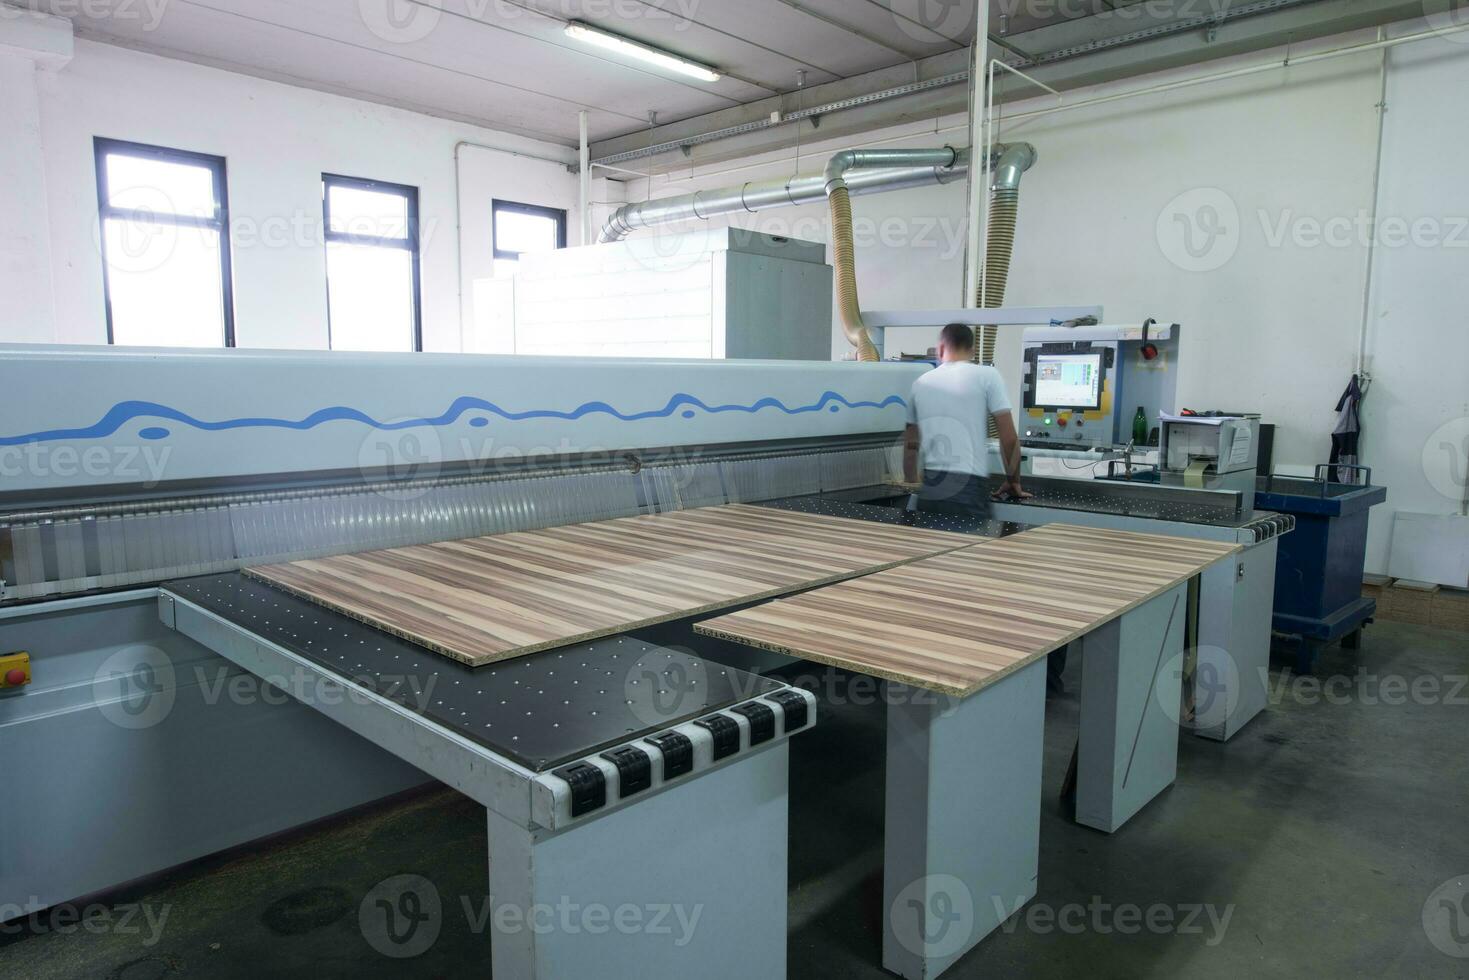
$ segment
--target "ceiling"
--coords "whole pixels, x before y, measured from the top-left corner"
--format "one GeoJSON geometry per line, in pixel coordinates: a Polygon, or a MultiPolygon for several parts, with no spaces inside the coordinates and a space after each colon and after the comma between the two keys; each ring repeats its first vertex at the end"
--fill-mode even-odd
{"type": "MultiPolygon", "coordinates": [[[[591,138],[599,140],[647,128],[650,110],[666,123],[797,90],[800,71],[812,87],[966,47],[973,35],[976,0],[87,0],[9,0],[73,20],[77,35],[574,145],[578,135],[578,109],[588,109],[591,138]],[[724,75],[716,84],[681,79],[574,42],[562,32],[571,19],[589,23],[713,66],[724,75]]],[[[1047,19],[1017,16],[1009,29],[1030,29],[1047,19]]],[[[995,0],[995,19],[1020,3],[995,0]]],[[[1080,8],[1082,3],[1049,3],[1050,8],[1080,8]]]]}
{"type": "MultiPolygon", "coordinates": [[[[595,155],[750,121],[829,98],[859,96],[966,68],[978,0],[85,0],[0,0],[71,18],[79,37],[116,44],[573,146],[578,140],[578,111],[586,109],[595,155]],[[688,80],[573,41],[563,33],[569,21],[582,21],[712,66],[723,75],[714,84],[688,80]]],[[[1038,72],[1062,88],[1412,16],[1421,0],[991,0],[989,54],[1038,72]],[[1103,57],[1113,60],[1105,75],[1097,68],[1103,57]]],[[[962,85],[942,98],[964,98],[962,85]]]]}

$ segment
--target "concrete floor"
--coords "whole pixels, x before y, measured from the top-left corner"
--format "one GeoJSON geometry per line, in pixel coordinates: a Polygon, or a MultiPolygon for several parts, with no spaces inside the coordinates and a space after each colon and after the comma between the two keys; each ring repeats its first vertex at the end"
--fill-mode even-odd
{"type": "MultiPolygon", "coordinates": [[[[1327,650],[1315,676],[1344,676],[1331,700],[1293,684],[1289,670],[1273,671],[1271,707],[1227,745],[1183,737],[1177,783],[1113,837],[1065,820],[1057,795],[1075,739],[1078,702],[1069,693],[1049,703],[1038,906],[1068,923],[1064,930],[1024,911],[974,949],[947,976],[1267,976],[1469,977],[1469,958],[1453,958],[1432,946],[1420,918],[1430,894],[1448,880],[1469,875],[1469,637],[1461,633],[1382,622],[1368,629],[1361,651],[1327,650]],[[1389,677],[1442,679],[1437,695],[1399,702],[1389,677]],[[1151,910],[1188,928],[1130,931],[1151,910]]],[[[168,873],[104,898],[114,922],[139,904],[162,924],[158,940],[141,914],[135,930],[0,931],[0,975],[31,978],[292,977],[438,977],[488,973],[487,939],[469,926],[486,895],[483,811],[452,791],[440,789],[394,800],[168,873]],[[436,886],[446,911],[437,943],[415,959],[389,959],[371,948],[358,925],[358,908],[377,881],[398,874],[422,874],[436,886]]],[[[816,731],[793,740],[789,976],[879,978],[884,720],[881,706],[828,706],[816,731]]],[[[1457,926],[1469,955],[1469,911],[1457,926]]],[[[1074,690],[1080,665],[1072,662],[1067,679],[1074,690]]]]}

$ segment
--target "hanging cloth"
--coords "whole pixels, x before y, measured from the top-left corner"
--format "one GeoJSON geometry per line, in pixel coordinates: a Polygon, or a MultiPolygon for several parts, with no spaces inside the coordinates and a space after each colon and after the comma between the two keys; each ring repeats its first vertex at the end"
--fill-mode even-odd
{"type": "Polygon", "coordinates": [[[1358,465],[1358,446],[1360,434],[1360,418],[1359,409],[1363,394],[1358,375],[1354,374],[1336,405],[1337,419],[1331,438],[1331,451],[1329,463],[1338,466],[1336,473],[1337,482],[1344,483],[1356,482],[1359,472],[1345,467],[1358,465]]]}

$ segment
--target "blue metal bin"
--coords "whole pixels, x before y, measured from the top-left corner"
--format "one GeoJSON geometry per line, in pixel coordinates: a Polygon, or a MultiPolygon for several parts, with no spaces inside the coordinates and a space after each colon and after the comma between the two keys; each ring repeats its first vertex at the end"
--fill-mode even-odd
{"type": "Polygon", "coordinates": [[[1296,516],[1295,532],[1281,537],[1276,567],[1273,630],[1298,638],[1297,671],[1308,672],[1318,649],[1345,636],[1347,646],[1355,646],[1357,631],[1375,615],[1376,601],[1361,594],[1370,508],[1386,499],[1386,487],[1371,485],[1371,468],[1323,464],[1317,467],[1315,480],[1272,475],[1258,478],[1255,507],[1296,516]],[[1330,481],[1332,468],[1353,470],[1361,475],[1361,483],[1339,483],[1330,481]]]}

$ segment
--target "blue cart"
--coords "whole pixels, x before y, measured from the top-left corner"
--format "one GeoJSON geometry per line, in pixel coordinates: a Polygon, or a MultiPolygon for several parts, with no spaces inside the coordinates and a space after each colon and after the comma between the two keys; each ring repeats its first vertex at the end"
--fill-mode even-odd
{"type": "Polygon", "coordinates": [[[1281,538],[1277,558],[1273,619],[1273,631],[1294,638],[1297,673],[1308,673],[1319,650],[1340,638],[1345,648],[1356,648],[1362,627],[1375,617],[1376,601],[1362,595],[1369,508],[1386,500],[1386,488],[1371,485],[1371,468],[1325,464],[1316,467],[1315,480],[1272,475],[1258,478],[1255,508],[1294,515],[1297,523],[1294,532],[1281,538]],[[1354,483],[1331,482],[1331,469],[1351,470],[1361,481],[1354,483]]]}

